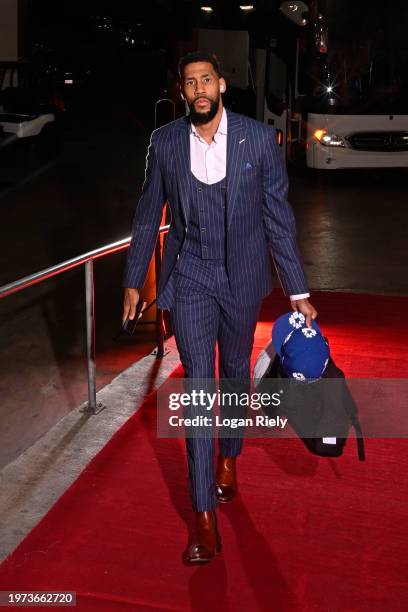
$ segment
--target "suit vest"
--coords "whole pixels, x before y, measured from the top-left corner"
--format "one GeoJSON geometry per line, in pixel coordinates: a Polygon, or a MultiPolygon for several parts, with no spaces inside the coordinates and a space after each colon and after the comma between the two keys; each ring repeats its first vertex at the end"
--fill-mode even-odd
{"type": "Polygon", "coordinates": [[[183,249],[205,260],[225,260],[226,196],[226,178],[214,184],[207,184],[200,181],[192,174],[191,198],[187,231],[183,249]]]}

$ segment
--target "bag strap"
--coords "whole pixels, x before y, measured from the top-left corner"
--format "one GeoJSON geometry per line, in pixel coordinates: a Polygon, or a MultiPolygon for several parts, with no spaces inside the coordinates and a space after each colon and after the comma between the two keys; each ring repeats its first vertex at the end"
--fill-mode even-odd
{"type": "Polygon", "coordinates": [[[350,400],[345,402],[345,409],[356,434],[356,438],[358,457],[360,461],[365,461],[365,452],[364,439],[360,422],[356,412],[356,408],[355,403],[351,395],[350,391],[346,388],[346,390],[350,400]],[[350,408],[351,404],[353,405],[353,409],[350,408]]]}
{"type": "Polygon", "coordinates": [[[361,425],[358,418],[354,415],[351,419],[351,423],[354,428],[356,435],[358,457],[360,461],[365,461],[365,451],[364,440],[361,425]]]}

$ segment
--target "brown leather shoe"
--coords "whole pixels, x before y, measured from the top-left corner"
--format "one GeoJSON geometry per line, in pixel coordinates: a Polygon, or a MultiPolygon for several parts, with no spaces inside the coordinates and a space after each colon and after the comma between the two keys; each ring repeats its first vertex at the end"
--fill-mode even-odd
{"type": "Polygon", "coordinates": [[[218,502],[225,503],[230,501],[237,493],[236,462],[236,457],[225,457],[219,453],[216,476],[216,494],[218,502]]]}
{"type": "Polygon", "coordinates": [[[196,532],[190,542],[183,556],[184,562],[190,564],[197,564],[210,562],[214,559],[217,553],[221,551],[221,538],[218,531],[215,511],[206,511],[204,512],[196,512],[196,532]]]}

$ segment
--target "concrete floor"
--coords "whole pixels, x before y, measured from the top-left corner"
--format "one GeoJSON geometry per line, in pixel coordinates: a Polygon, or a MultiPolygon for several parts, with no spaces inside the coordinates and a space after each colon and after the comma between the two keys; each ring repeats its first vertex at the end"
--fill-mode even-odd
{"type": "Polygon", "coordinates": [[[0,562],[6,557],[30,531],[86,467],[89,462],[142,403],[145,398],[162,384],[179,363],[178,355],[173,338],[166,345],[170,352],[163,358],[158,360],[155,356],[147,355],[122,372],[98,393],[97,400],[102,406],[95,415],[88,414],[83,405],[71,410],[53,426],[43,436],[0,471],[1,494],[0,499],[0,562]]]}
{"type": "MultiPolygon", "coordinates": [[[[112,341],[120,323],[122,298],[121,277],[125,254],[118,254],[96,263],[97,386],[103,397],[113,379],[130,367],[115,403],[115,417],[111,411],[90,419],[77,411],[87,394],[84,336],[84,283],[82,270],[77,270],[0,301],[0,366],[2,374],[0,385],[0,461],[3,495],[0,517],[3,556],[17,543],[134,409],[144,396],[153,358],[148,356],[155,343],[153,327],[139,328],[135,338],[112,341]],[[102,424],[94,443],[89,446],[97,422],[102,424]],[[44,499],[44,504],[31,506],[33,496],[44,499]],[[79,448],[81,459],[74,459],[79,448]]],[[[4,230],[0,248],[0,284],[6,283],[86,251],[129,235],[134,211],[144,174],[144,163],[148,134],[141,126],[137,112],[129,101],[107,98],[102,103],[90,98],[74,110],[66,133],[64,152],[55,162],[23,173],[15,186],[0,189],[0,203],[4,230]]],[[[304,171],[291,174],[290,199],[296,214],[300,247],[311,287],[317,290],[348,290],[367,293],[408,295],[407,254],[408,207],[406,201],[407,171],[370,171],[329,173],[323,176],[304,171]]],[[[165,358],[158,369],[165,378],[178,361],[174,346],[172,356],[165,358]]]]}
{"type": "Polygon", "coordinates": [[[406,189],[408,169],[396,170],[370,170],[329,172],[317,175],[313,171],[291,176],[291,199],[296,215],[300,246],[311,287],[316,289],[345,290],[382,294],[406,295],[408,290],[407,262],[408,258],[408,211],[406,189]]]}

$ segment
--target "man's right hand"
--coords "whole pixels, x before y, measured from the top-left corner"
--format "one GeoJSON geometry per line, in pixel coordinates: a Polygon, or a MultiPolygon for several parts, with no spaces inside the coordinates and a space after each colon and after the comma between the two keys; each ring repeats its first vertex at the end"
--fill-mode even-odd
{"type": "MultiPolygon", "coordinates": [[[[136,307],[139,300],[139,293],[138,289],[134,288],[125,288],[124,292],[124,296],[123,317],[122,323],[123,325],[128,317],[132,321],[135,317],[136,307]]],[[[139,317],[140,319],[141,313],[139,317]]]]}

